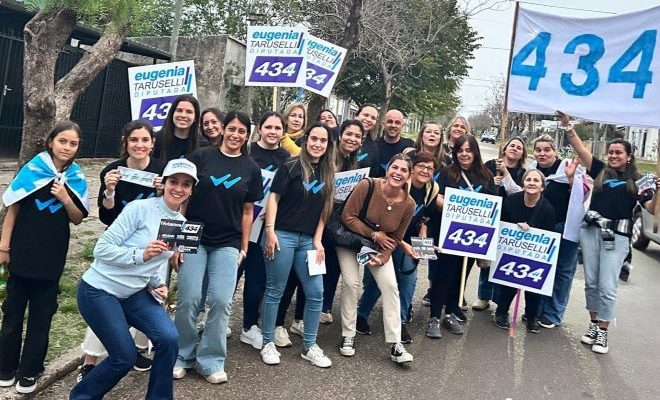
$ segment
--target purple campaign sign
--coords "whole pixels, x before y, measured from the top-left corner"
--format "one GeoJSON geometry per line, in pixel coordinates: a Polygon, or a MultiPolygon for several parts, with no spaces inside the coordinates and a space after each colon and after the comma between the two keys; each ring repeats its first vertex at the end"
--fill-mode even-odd
{"type": "Polygon", "coordinates": [[[165,96],[167,97],[162,97],[142,99],[139,116],[140,119],[148,120],[154,128],[159,128],[163,126],[172,103],[177,96],[165,96]]]}
{"type": "Polygon", "coordinates": [[[335,72],[316,65],[312,63],[308,62],[307,66],[306,85],[319,91],[322,91],[323,89],[331,79],[335,72]]]}
{"type": "Polygon", "coordinates": [[[303,61],[303,57],[275,56],[257,56],[250,75],[249,82],[284,83],[288,83],[295,84],[303,61]]]}
{"type": "Polygon", "coordinates": [[[551,268],[551,264],[541,262],[508,254],[503,254],[498,265],[493,273],[493,278],[534,289],[541,290],[551,268]]]}
{"type": "Polygon", "coordinates": [[[495,231],[495,228],[462,223],[461,222],[451,221],[445,240],[441,247],[444,249],[476,254],[486,255],[488,251],[495,231]]]}

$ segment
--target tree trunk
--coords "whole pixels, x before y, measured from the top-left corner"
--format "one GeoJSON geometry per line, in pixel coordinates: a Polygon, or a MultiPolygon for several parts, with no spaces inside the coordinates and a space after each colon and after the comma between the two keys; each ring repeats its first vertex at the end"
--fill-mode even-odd
{"type": "Polygon", "coordinates": [[[56,102],[54,94],[54,77],[56,63],[62,48],[69,37],[76,23],[76,16],[72,10],[64,9],[57,9],[45,10],[41,9],[24,27],[24,61],[23,70],[24,110],[23,130],[19,160],[20,167],[38,152],[43,142],[44,136],[56,121],[56,102]]]}
{"type": "Polygon", "coordinates": [[[92,46],[88,48],[83,56],[70,72],[55,83],[55,71],[57,60],[72,31],[76,24],[76,11],[65,9],[40,10],[26,25],[24,29],[25,44],[24,57],[24,109],[23,132],[19,157],[19,167],[40,151],[46,134],[57,121],[69,118],[74,105],[77,99],[118,52],[125,37],[127,26],[109,23],[98,41],[92,46]]]}
{"type": "MultiPolygon", "coordinates": [[[[361,11],[363,3],[363,0],[353,0],[350,8],[345,27],[343,36],[337,45],[346,49],[347,51],[342,65],[337,73],[338,79],[347,67],[347,61],[352,51],[357,45],[359,38],[359,21],[361,17],[361,11]]],[[[313,121],[317,120],[327,99],[321,95],[313,94],[308,106],[308,121],[313,121]]],[[[339,125],[343,121],[337,121],[339,125]]]]}

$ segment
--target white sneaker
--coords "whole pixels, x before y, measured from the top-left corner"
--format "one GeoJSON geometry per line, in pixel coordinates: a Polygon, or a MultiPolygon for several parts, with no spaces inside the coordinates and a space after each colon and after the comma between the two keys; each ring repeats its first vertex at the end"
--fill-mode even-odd
{"type": "Polygon", "coordinates": [[[333,321],[333,317],[331,313],[329,311],[328,313],[322,312],[320,318],[320,324],[331,324],[333,321]]]}
{"type": "Polygon", "coordinates": [[[180,379],[184,378],[187,372],[188,371],[184,368],[180,367],[174,367],[173,372],[173,379],[180,379]]]}
{"type": "Polygon", "coordinates": [[[261,331],[257,325],[252,325],[248,331],[242,330],[239,339],[242,342],[250,345],[259,351],[263,346],[263,336],[261,331]]]}
{"type": "Polygon", "coordinates": [[[220,371],[204,377],[206,381],[212,384],[218,384],[227,382],[228,378],[226,372],[224,371],[220,371]]]}
{"type": "Polygon", "coordinates": [[[291,325],[290,329],[291,333],[295,334],[302,337],[304,336],[304,324],[303,320],[297,321],[297,323],[294,319],[294,321],[291,325]]]}
{"type": "Polygon", "coordinates": [[[277,350],[275,346],[274,342],[269,342],[264,346],[260,353],[262,358],[263,362],[268,365],[276,365],[280,363],[280,354],[277,350]]]}
{"type": "Polygon", "coordinates": [[[227,338],[231,338],[232,334],[232,331],[230,327],[227,327],[226,332],[226,336],[227,338]]]}
{"type": "Polygon", "coordinates": [[[331,360],[326,356],[324,354],[322,349],[315,343],[311,348],[308,349],[306,353],[301,353],[301,357],[306,360],[310,361],[313,365],[322,368],[329,368],[332,364],[331,360]]]}
{"type": "Polygon", "coordinates": [[[287,330],[282,326],[277,326],[275,330],[275,335],[274,342],[275,346],[280,347],[291,347],[292,343],[289,337],[287,330]]]}
{"type": "Polygon", "coordinates": [[[414,361],[412,354],[408,353],[403,344],[399,342],[399,343],[392,344],[390,355],[391,355],[391,360],[399,364],[405,363],[414,361]]]}

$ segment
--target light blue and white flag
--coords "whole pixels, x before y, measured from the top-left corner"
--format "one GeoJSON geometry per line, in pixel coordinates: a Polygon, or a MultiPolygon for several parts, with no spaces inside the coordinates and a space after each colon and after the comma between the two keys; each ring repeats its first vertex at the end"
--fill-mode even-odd
{"type": "Polygon", "coordinates": [[[2,199],[5,206],[9,206],[19,201],[47,185],[55,179],[62,181],[73,192],[83,205],[88,212],[89,210],[88,189],[85,177],[80,167],[74,162],[63,172],[58,172],[54,165],[48,152],[45,151],[40,153],[23,166],[17,175],[4,193],[2,199]]]}

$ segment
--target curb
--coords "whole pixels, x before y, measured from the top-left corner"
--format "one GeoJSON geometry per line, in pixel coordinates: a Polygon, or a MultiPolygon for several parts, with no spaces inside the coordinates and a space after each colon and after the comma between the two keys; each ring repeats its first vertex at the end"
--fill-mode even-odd
{"type": "Polygon", "coordinates": [[[23,395],[16,392],[13,386],[5,389],[0,389],[0,399],[7,400],[22,399],[31,398],[40,392],[46,389],[51,385],[79,367],[83,360],[84,356],[78,346],[67,351],[47,364],[43,373],[39,376],[36,390],[32,393],[28,395],[23,395]]]}

